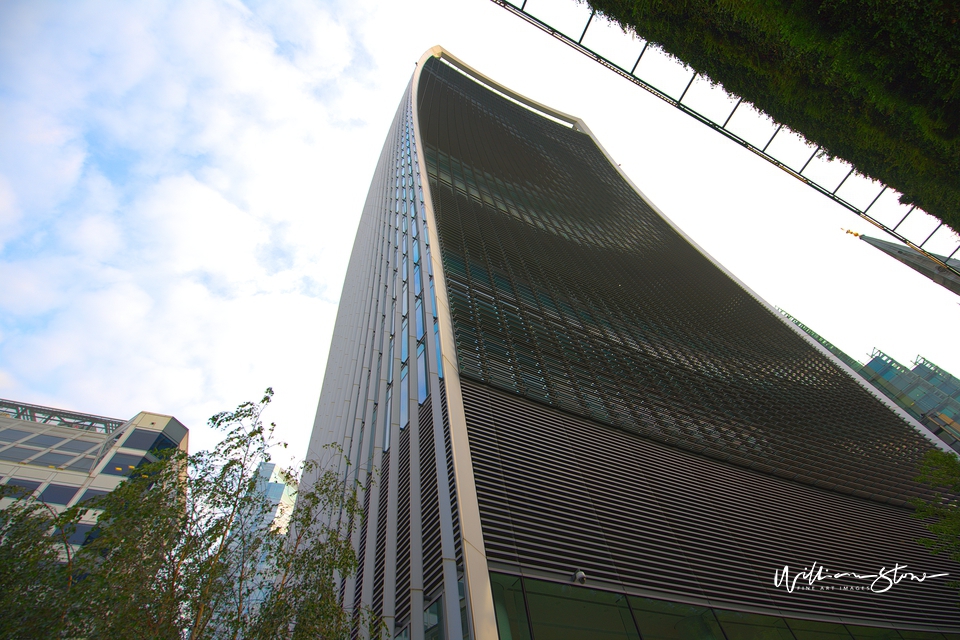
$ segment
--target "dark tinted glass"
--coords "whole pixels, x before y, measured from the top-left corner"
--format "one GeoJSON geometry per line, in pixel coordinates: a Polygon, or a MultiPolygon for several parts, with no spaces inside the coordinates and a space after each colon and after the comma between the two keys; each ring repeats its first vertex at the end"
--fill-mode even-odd
{"type": "Polygon", "coordinates": [[[56,484],[51,484],[40,494],[40,499],[44,502],[51,504],[56,504],[65,505],[75,496],[80,487],[74,487],[56,484]]]}
{"type": "Polygon", "coordinates": [[[795,640],[793,635],[782,618],[749,613],[720,610],[716,610],[715,613],[728,640],[795,640]]]}
{"type": "MultiPolygon", "coordinates": [[[[75,545],[83,545],[90,541],[91,537],[90,534],[96,525],[86,524],[77,524],[72,532],[68,536],[68,543],[75,545]]],[[[61,530],[58,529],[55,535],[59,534],[61,530]]]]}
{"type": "Polygon", "coordinates": [[[164,450],[174,448],[178,446],[171,438],[169,438],[164,434],[160,434],[156,441],[154,445],[154,450],[164,450]]]}
{"type": "Polygon", "coordinates": [[[6,429],[1,431],[0,432],[0,442],[13,442],[21,439],[31,434],[30,432],[14,429],[6,429]]]}
{"type": "Polygon", "coordinates": [[[67,467],[68,469],[76,471],[88,471],[92,468],[95,458],[91,457],[86,457],[78,460],[67,467]]]}
{"type": "Polygon", "coordinates": [[[440,597],[424,610],[424,640],[444,640],[443,601],[442,597],[440,597]]]}
{"type": "Polygon", "coordinates": [[[168,449],[176,446],[172,441],[161,433],[142,429],[135,429],[122,444],[123,447],[138,449],[146,451],[168,449]]]}
{"type": "Polygon", "coordinates": [[[84,503],[92,499],[105,495],[109,493],[109,491],[96,489],[87,489],[83,494],[78,502],[79,503],[84,503]]]}
{"type": "Polygon", "coordinates": [[[533,580],[524,581],[534,638],[538,640],[580,640],[584,638],[595,640],[640,640],[624,595],[568,585],[564,585],[533,580]]]}
{"type": "Polygon", "coordinates": [[[787,624],[793,633],[797,640],[816,640],[820,639],[829,640],[833,639],[840,640],[851,640],[851,635],[842,624],[804,620],[790,619],[786,619],[787,624]]]}
{"type": "Polygon", "coordinates": [[[57,447],[58,449],[73,452],[81,453],[87,451],[100,443],[92,441],[77,439],[61,443],[57,447]]]}
{"type": "Polygon", "coordinates": [[[39,487],[41,483],[33,481],[20,479],[11,479],[6,483],[5,487],[16,487],[7,496],[14,497],[24,497],[28,496],[39,487]]]}
{"type": "Polygon", "coordinates": [[[152,449],[160,433],[141,429],[134,429],[132,433],[128,435],[126,439],[122,444],[123,447],[138,449],[148,451],[152,449]]]}
{"type": "Polygon", "coordinates": [[[136,468],[146,462],[146,458],[135,455],[120,453],[116,453],[111,460],[103,470],[103,473],[113,475],[127,475],[136,468]]]}
{"type": "Polygon", "coordinates": [[[14,461],[22,461],[34,455],[40,452],[36,450],[27,449],[20,447],[11,447],[0,452],[0,459],[14,461]]]}
{"type": "Polygon", "coordinates": [[[712,611],[706,607],[629,596],[629,602],[638,626],[644,640],[723,640],[724,636],[712,611]]]}
{"type": "Polygon", "coordinates": [[[56,445],[64,441],[65,438],[48,435],[37,435],[30,439],[25,443],[33,446],[48,447],[56,445]]]}
{"type": "Polygon", "coordinates": [[[901,640],[901,636],[896,630],[871,627],[862,627],[850,625],[845,625],[846,629],[855,640],[901,640]]]}
{"type": "Polygon", "coordinates": [[[493,573],[491,577],[491,583],[498,629],[501,640],[530,640],[530,632],[522,588],[521,579],[517,576],[506,575],[493,573]]]}
{"type": "Polygon", "coordinates": [[[56,467],[64,465],[76,456],[73,454],[45,453],[32,461],[33,464],[56,467]]]}

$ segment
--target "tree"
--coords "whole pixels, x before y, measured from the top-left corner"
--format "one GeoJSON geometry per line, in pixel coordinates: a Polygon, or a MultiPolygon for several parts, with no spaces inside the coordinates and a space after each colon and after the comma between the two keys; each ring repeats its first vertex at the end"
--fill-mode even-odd
{"type": "Polygon", "coordinates": [[[179,451],[158,452],[159,461],[139,467],[113,492],[60,514],[33,499],[22,498],[0,515],[0,575],[6,588],[1,591],[22,620],[17,624],[0,623],[0,637],[129,637],[166,639],[247,638],[347,638],[355,618],[376,623],[368,611],[344,611],[340,599],[340,581],[356,571],[357,560],[349,538],[360,510],[356,489],[346,485],[335,472],[308,465],[303,470],[319,478],[316,483],[298,488],[297,508],[278,525],[258,474],[262,463],[268,461],[273,425],[265,427],[260,416],[274,395],[270,388],[259,403],[245,402],[234,411],[213,415],[209,425],[224,432],[224,439],[212,450],[189,455],[179,451]],[[76,552],[68,537],[89,509],[98,514],[97,525],[76,552]]]}
{"type": "Polygon", "coordinates": [[[0,496],[19,498],[0,513],[0,612],[0,638],[35,638],[54,637],[62,624],[66,595],[70,589],[70,557],[61,558],[60,549],[72,550],[63,538],[69,534],[70,526],[66,521],[44,504],[31,500],[22,499],[16,487],[0,486],[0,496]]]}
{"type": "MultiPolygon", "coordinates": [[[[937,493],[929,500],[914,500],[915,517],[926,520],[932,520],[925,525],[933,537],[918,540],[934,554],[946,553],[951,560],[960,563],[960,457],[953,453],[933,449],[927,453],[922,463],[918,480],[932,486],[945,488],[950,492],[947,496],[937,493]]],[[[960,580],[947,583],[952,588],[960,589],[960,580]]]]}

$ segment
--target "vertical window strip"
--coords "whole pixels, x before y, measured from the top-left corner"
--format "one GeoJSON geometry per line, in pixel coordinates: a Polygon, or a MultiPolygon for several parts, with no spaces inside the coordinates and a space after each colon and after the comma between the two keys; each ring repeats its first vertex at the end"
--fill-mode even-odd
{"type": "Polygon", "coordinates": [[[400,429],[406,429],[409,419],[409,381],[408,368],[402,364],[401,368],[400,387],[400,429]]]}

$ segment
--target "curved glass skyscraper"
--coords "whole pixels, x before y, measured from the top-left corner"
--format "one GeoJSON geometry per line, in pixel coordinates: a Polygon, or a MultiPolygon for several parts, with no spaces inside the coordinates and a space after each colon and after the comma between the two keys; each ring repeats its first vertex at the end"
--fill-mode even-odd
{"type": "Polygon", "coordinates": [[[909,500],[930,492],[913,480],[922,454],[942,443],[883,399],[686,238],[624,176],[582,122],[516,95],[437,48],[424,55],[401,102],[373,179],[349,265],[309,454],[321,458],[328,443],[344,448],[344,477],[363,486],[363,518],[354,528],[361,569],[343,585],[346,606],[366,605],[385,618],[396,637],[415,638],[843,638],[960,637],[957,595],[945,586],[960,567],[932,556],[915,542],[925,531],[911,516],[909,500]]]}

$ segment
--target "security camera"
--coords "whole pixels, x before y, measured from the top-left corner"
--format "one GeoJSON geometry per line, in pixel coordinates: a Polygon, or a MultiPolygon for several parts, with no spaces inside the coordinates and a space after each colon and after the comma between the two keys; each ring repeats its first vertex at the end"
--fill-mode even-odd
{"type": "Polygon", "coordinates": [[[585,573],[581,570],[577,570],[573,577],[575,581],[581,584],[585,584],[587,578],[585,573]]]}

